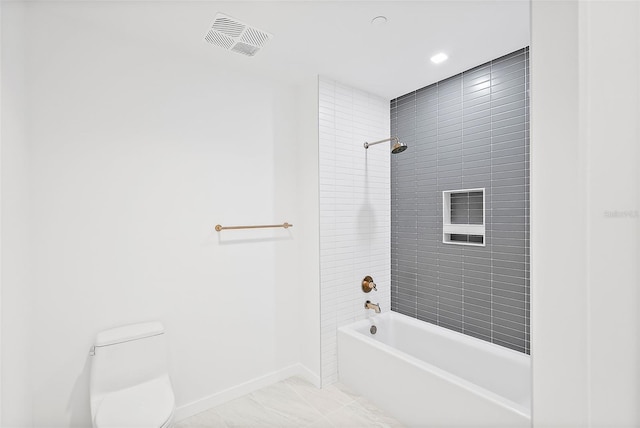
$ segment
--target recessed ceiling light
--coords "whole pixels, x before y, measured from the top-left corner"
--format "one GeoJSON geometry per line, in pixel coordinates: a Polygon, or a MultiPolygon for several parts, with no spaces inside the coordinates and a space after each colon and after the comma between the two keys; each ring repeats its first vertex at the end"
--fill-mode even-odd
{"type": "Polygon", "coordinates": [[[387,23],[387,18],[384,16],[375,16],[371,21],[372,24],[377,25],[383,25],[387,23]]]}
{"type": "Polygon", "coordinates": [[[430,58],[433,63],[438,64],[448,59],[448,57],[444,52],[443,54],[442,52],[435,55],[430,58]]]}

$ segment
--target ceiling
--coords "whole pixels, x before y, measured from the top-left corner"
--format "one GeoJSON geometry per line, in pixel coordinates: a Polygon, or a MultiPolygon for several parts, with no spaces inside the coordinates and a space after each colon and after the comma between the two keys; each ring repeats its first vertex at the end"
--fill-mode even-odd
{"type": "Polygon", "coordinates": [[[528,45],[529,41],[529,0],[483,1],[302,1],[263,1],[216,1],[101,1],[67,2],[67,7],[94,8],[103,24],[107,23],[114,29],[148,39],[158,46],[177,49],[210,63],[212,67],[223,67],[245,72],[257,73],[294,82],[319,74],[390,99],[438,81],[528,45]],[[274,36],[255,57],[246,57],[206,43],[203,39],[218,11],[260,29],[268,31],[274,36]],[[441,50],[449,55],[450,59],[439,65],[431,64],[430,57],[441,50]],[[387,24],[374,26],[370,20],[379,15],[387,17],[387,24]]]}

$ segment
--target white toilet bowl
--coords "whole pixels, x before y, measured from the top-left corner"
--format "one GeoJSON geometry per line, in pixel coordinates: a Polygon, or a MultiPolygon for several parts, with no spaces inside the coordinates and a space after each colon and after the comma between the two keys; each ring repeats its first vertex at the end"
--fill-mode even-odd
{"type": "Polygon", "coordinates": [[[90,387],[92,420],[94,428],[171,428],[173,424],[175,405],[175,399],[167,370],[166,349],[162,324],[156,322],[131,325],[101,332],[96,337],[95,345],[92,349],[91,385],[90,387]]]}

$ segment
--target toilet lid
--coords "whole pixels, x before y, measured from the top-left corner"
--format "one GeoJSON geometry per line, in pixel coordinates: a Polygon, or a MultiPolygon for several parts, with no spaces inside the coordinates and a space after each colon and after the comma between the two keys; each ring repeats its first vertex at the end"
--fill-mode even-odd
{"type": "Polygon", "coordinates": [[[94,424],[95,428],[120,428],[124,427],[139,428],[162,428],[172,415],[175,403],[174,397],[169,379],[164,377],[106,395],[96,409],[94,424]]]}

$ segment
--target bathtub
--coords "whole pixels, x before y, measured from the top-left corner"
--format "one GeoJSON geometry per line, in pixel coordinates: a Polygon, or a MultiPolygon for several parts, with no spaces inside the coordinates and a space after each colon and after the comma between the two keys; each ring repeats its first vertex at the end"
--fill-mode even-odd
{"type": "Polygon", "coordinates": [[[394,312],[387,312],[338,329],[338,368],[340,381],[404,424],[411,427],[494,427],[522,428],[531,426],[530,410],[531,392],[530,359],[527,355],[394,312]],[[378,327],[375,335],[370,333],[371,325],[378,327]]]}

